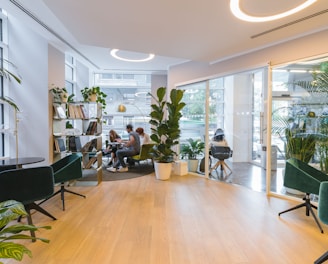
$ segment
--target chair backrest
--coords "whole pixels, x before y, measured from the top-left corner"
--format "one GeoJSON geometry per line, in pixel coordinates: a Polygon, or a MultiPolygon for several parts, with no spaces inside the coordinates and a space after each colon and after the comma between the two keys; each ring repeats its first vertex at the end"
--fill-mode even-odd
{"type": "Polygon", "coordinates": [[[35,201],[44,199],[50,197],[54,192],[54,180],[53,169],[49,166],[42,166],[44,167],[39,167],[16,169],[8,170],[0,172],[0,201],[11,200],[16,200],[21,202],[24,204],[29,204],[35,201]]]}
{"type": "Polygon", "coordinates": [[[230,148],[231,147],[225,146],[211,146],[211,155],[215,158],[219,159],[220,160],[228,159],[228,158],[232,157],[232,152],[230,148]]]}
{"type": "Polygon", "coordinates": [[[320,183],[324,181],[328,181],[328,176],[324,173],[314,168],[306,163],[294,158],[291,158],[286,161],[285,169],[284,186],[287,187],[299,190],[299,191],[318,195],[319,193],[320,183]]]}
{"type": "Polygon", "coordinates": [[[0,166],[0,172],[7,170],[16,169],[16,165],[4,165],[0,166]]]}
{"type": "Polygon", "coordinates": [[[145,144],[141,145],[141,147],[139,155],[138,160],[143,160],[150,159],[153,157],[150,155],[150,151],[155,144],[153,143],[148,143],[150,144],[145,144]]]}
{"type": "Polygon", "coordinates": [[[321,182],[320,187],[319,193],[318,210],[318,215],[321,221],[326,224],[328,225],[328,209],[327,211],[328,205],[328,181],[324,181],[326,182],[321,182]]]}
{"type": "Polygon", "coordinates": [[[61,183],[76,179],[78,179],[82,177],[82,167],[81,160],[82,158],[80,154],[76,153],[69,155],[51,164],[52,169],[53,167],[54,175],[54,179],[55,183],[61,183]]]}

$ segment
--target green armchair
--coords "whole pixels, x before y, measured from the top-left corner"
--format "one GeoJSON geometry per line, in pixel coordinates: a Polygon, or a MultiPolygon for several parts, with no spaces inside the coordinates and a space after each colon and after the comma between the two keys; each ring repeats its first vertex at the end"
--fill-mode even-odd
{"type": "Polygon", "coordinates": [[[306,209],[306,215],[309,216],[310,212],[313,217],[322,234],[323,230],[312,208],[317,209],[317,207],[311,203],[310,195],[312,194],[319,195],[320,184],[325,181],[328,181],[328,175],[312,167],[306,163],[294,158],[291,158],[286,161],[284,184],[285,187],[291,188],[306,193],[303,199],[305,203],[303,203],[279,213],[279,216],[284,213],[303,207],[307,208],[306,209]]]}
{"type": "Polygon", "coordinates": [[[40,204],[58,194],[61,194],[61,198],[62,202],[63,210],[65,210],[65,195],[64,197],[65,192],[66,192],[86,198],[86,196],[72,191],[65,188],[65,183],[69,181],[77,179],[82,178],[82,165],[81,163],[82,155],[78,153],[74,153],[74,154],[69,155],[55,162],[51,165],[49,165],[53,168],[54,176],[54,180],[55,184],[58,183],[60,184],[60,189],[56,192],[50,197],[46,199],[39,203],[40,204]]]}
{"type": "Polygon", "coordinates": [[[148,143],[150,144],[145,144],[141,145],[140,153],[137,155],[132,156],[131,159],[138,162],[139,166],[140,165],[140,161],[151,159],[153,163],[153,158],[150,154],[150,150],[152,149],[155,144],[153,143],[148,143]]]}
{"type": "MultiPolygon", "coordinates": [[[[328,209],[327,211],[328,205],[328,182],[323,182],[320,184],[319,195],[318,210],[318,214],[319,218],[323,223],[328,225],[328,209]]],[[[327,251],[314,262],[314,264],[320,264],[328,260],[328,251],[327,251]]]]}
{"type": "MultiPolygon", "coordinates": [[[[11,169],[0,172],[0,201],[13,200],[19,201],[24,205],[25,209],[28,214],[27,219],[29,225],[33,225],[31,214],[31,210],[33,209],[55,220],[57,219],[47,211],[38,205],[36,201],[50,197],[54,192],[54,180],[53,171],[50,166],[45,166],[43,167],[26,168],[18,169],[11,169]]],[[[35,238],[35,231],[31,229],[31,236],[35,238]]],[[[35,241],[34,239],[31,241],[35,241]]]]}

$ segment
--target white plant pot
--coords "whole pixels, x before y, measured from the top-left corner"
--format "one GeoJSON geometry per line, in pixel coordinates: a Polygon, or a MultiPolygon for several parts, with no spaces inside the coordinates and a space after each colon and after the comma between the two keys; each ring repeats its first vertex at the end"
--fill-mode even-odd
{"type": "Polygon", "coordinates": [[[195,160],[188,160],[188,168],[189,172],[197,172],[198,166],[199,161],[197,159],[195,160]]]}
{"type": "Polygon", "coordinates": [[[156,162],[154,163],[155,173],[156,179],[161,180],[168,180],[170,178],[172,167],[172,163],[162,163],[156,162]]]}

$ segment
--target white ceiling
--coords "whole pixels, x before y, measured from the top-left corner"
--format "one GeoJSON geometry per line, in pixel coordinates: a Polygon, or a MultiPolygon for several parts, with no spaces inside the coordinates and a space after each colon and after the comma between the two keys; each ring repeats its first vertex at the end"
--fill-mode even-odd
{"type": "MultiPolygon", "coordinates": [[[[100,70],[107,69],[159,71],[167,70],[169,66],[188,61],[197,61],[211,63],[220,61],[237,55],[246,53],[328,28],[328,0],[320,0],[301,12],[279,20],[262,23],[252,23],[239,20],[231,14],[228,0],[206,0],[202,1],[194,0],[142,0],[136,1],[120,0],[24,0],[19,3],[54,31],[71,46],[64,45],[68,50],[72,48],[86,58],[100,70]],[[155,53],[156,57],[153,61],[141,63],[122,62],[111,57],[109,51],[114,48],[122,50],[121,56],[155,53]],[[322,14],[297,22],[296,21],[318,13],[322,11],[322,14]],[[271,30],[272,31],[254,38],[252,36],[271,30]]],[[[304,2],[306,0],[241,0],[241,7],[247,13],[260,16],[265,16],[286,11],[304,2]]],[[[59,46],[63,46],[58,38],[49,36],[59,46]]],[[[13,3],[18,2],[14,0],[9,1],[13,3]]]]}

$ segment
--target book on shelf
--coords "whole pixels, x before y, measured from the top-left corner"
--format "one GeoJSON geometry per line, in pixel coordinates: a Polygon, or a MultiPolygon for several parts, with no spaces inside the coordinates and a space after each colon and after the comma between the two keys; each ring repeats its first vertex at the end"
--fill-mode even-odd
{"type": "Polygon", "coordinates": [[[83,119],[88,119],[89,117],[88,112],[85,106],[86,105],[81,104],[80,107],[82,113],[83,119]]]}
{"type": "Polygon", "coordinates": [[[74,106],[71,104],[68,105],[68,111],[70,119],[71,118],[75,118],[75,115],[74,106]]]}
{"type": "Polygon", "coordinates": [[[92,139],[93,140],[87,142],[81,149],[81,152],[93,152],[95,148],[96,150],[97,148],[97,138],[96,138],[92,139]]]}
{"type": "Polygon", "coordinates": [[[97,129],[97,121],[90,121],[88,127],[86,131],[86,135],[94,135],[97,129]]]}
{"type": "Polygon", "coordinates": [[[97,161],[97,157],[95,156],[92,157],[91,156],[85,165],[85,169],[87,169],[91,168],[93,164],[97,161]]]}
{"type": "Polygon", "coordinates": [[[63,138],[56,138],[54,142],[55,144],[55,152],[57,152],[57,153],[65,151],[66,149],[65,143],[63,138]]]}
{"type": "Polygon", "coordinates": [[[80,137],[76,136],[70,136],[69,139],[69,150],[73,152],[80,152],[82,148],[81,144],[80,137]]]}
{"type": "Polygon", "coordinates": [[[67,117],[66,114],[65,110],[62,105],[54,104],[54,107],[55,115],[58,119],[59,118],[65,119],[67,117]]]}

